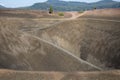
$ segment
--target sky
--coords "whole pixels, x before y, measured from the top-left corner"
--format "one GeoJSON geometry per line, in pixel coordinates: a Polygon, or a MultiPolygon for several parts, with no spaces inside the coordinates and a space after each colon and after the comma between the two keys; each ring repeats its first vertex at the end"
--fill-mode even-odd
{"type": "MultiPolygon", "coordinates": [[[[19,7],[29,6],[34,4],[35,3],[40,2],[44,2],[48,0],[0,0],[0,5],[4,5],[3,6],[12,8],[19,7]]],[[[66,1],[73,1],[86,2],[90,3],[91,2],[96,2],[101,0],[63,0],[66,1]]],[[[116,1],[120,1],[120,0],[113,0],[116,1]]]]}

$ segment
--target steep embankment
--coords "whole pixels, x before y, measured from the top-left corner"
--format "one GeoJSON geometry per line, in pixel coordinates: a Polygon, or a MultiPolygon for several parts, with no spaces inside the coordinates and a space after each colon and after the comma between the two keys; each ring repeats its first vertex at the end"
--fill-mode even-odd
{"type": "Polygon", "coordinates": [[[32,71],[33,72],[29,71],[21,71],[5,70],[0,70],[0,79],[3,80],[120,80],[120,71],[110,71],[96,72],[97,71],[93,72],[68,72],[70,73],[66,72],[42,72],[36,71],[38,72],[32,71]]]}
{"type": "Polygon", "coordinates": [[[88,61],[98,66],[106,68],[120,68],[120,60],[119,62],[120,54],[119,50],[120,44],[120,24],[118,20],[116,21],[107,20],[101,19],[103,20],[95,19],[89,19],[85,18],[87,19],[82,19],[67,21],[64,22],[47,29],[38,30],[36,33],[36,35],[57,45],[71,52],[76,55],[76,56],[88,61]]]}
{"type": "Polygon", "coordinates": [[[0,68],[3,69],[8,69],[23,70],[40,71],[81,71],[96,70],[100,70],[100,69],[91,64],[88,63],[80,59],[78,59],[71,55],[72,54],[68,52],[63,49],[61,49],[46,41],[34,36],[29,35],[25,33],[23,33],[19,31],[14,27],[14,29],[10,24],[8,28],[4,22],[0,22],[0,57],[0,68]]]}
{"type": "Polygon", "coordinates": [[[55,44],[62,47],[62,48],[66,49],[71,52],[74,53],[76,54],[74,55],[80,56],[80,54],[78,50],[80,49],[80,45],[77,44],[81,44],[78,42],[81,42],[82,38],[82,37],[84,33],[85,27],[84,29],[85,22],[83,21],[81,21],[81,24],[79,20],[75,21],[73,20],[71,21],[66,21],[56,25],[50,27],[46,29],[42,29],[41,31],[41,29],[36,31],[36,35],[55,44]]]}

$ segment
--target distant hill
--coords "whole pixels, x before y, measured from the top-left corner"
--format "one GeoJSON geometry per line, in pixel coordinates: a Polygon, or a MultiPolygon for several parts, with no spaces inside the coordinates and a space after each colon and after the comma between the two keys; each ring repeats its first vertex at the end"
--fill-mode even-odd
{"type": "Polygon", "coordinates": [[[94,3],[89,4],[92,6],[92,5],[97,8],[120,8],[120,2],[118,2],[110,0],[101,0],[101,1],[94,3]]]}
{"type": "Polygon", "coordinates": [[[48,1],[41,3],[36,3],[31,6],[22,8],[25,9],[35,9],[46,10],[50,7],[48,6],[53,6],[54,10],[59,11],[73,11],[88,10],[93,9],[95,7],[99,9],[106,8],[120,8],[120,2],[118,2],[110,0],[103,0],[96,2],[92,3],[78,2],[68,1],[54,0],[48,0],[48,1]]]}
{"type": "Polygon", "coordinates": [[[0,5],[0,8],[6,8],[4,6],[0,5]]]}

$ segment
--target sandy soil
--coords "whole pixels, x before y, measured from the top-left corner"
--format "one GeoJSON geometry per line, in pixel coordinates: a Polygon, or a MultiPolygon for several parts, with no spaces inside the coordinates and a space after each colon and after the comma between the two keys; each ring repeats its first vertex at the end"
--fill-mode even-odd
{"type": "Polygon", "coordinates": [[[46,12],[42,11],[38,11],[4,10],[0,10],[0,66],[0,80],[120,80],[120,71],[118,70],[112,70],[115,69],[119,69],[120,67],[120,60],[119,62],[120,56],[120,22],[119,24],[120,16],[120,9],[105,9],[103,10],[99,10],[87,11],[83,13],[73,12],[67,12],[65,13],[65,17],[61,17],[54,15],[48,15],[46,12]],[[103,70],[107,70],[105,69],[113,69],[110,71],[103,71],[103,70]],[[3,70],[5,69],[12,69],[10,70],[3,70]],[[102,71],[98,71],[98,70],[102,70],[102,71]]]}
{"type": "Polygon", "coordinates": [[[120,20],[120,8],[116,8],[118,9],[101,9],[88,11],[85,11],[83,16],[80,16],[80,18],[95,18],[108,19],[116,20],[120,20]]]}
{"type": "Polygon", "coordinates": [[[28,71],[21,71],[5,70],[0,70],[0,80],[120,80],[120,73],[119,69],[117,72],[117,70],[115,71],[111,71],[95,72],[68,72],[70,73],[66,72],[53,72],[55,71],[49,72],[43,72],[45,71],[40,72],[36,71],[38,72],[32,71],[34,72],[28,71]]]}

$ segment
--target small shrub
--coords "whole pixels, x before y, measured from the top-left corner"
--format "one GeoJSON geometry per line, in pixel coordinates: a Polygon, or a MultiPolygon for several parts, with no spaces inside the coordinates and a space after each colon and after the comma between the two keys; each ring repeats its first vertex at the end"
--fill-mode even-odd
{"type": "Polygon", "coordinates": [[[78,11],[78,13],[83,13],[85,11],[78,11]]]}
{"type": "Polygon", "coordinates": [[[94,11],[95,10],[98,8],[94,7],[94,11]]]}
{"type": "Polygon", "coordinates": [[[62,13],[57,14],[60,16],[64,16],[64,13],[60,12],[62,13]]]}

